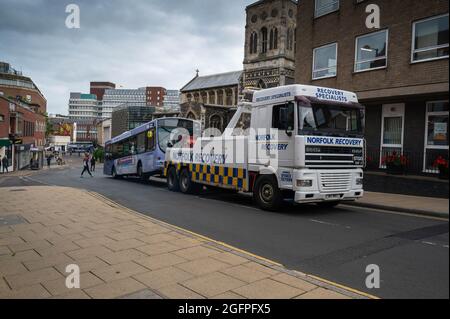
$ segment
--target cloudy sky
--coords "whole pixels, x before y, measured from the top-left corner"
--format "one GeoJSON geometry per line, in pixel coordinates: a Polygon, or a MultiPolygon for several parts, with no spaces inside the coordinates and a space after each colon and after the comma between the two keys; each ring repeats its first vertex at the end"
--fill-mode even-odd
{"type": "Polygon", "coordinates": [[[89,92],[89,81],[110,81],[126,88],[160,85],[170,89],[179,89],[193,77],[197,67],[203,75],[242,69],[245,19],[245,7],[255,0],[38,0],[0,0],[0,61],[8,62],[34,80],[47,99],[49,112],[67,114],[69,92],[89,92]],[[81,13],[80,29],[69,29],[64,25],[67,17],[66,6],[72,3],[78,5],[81,13]]]}

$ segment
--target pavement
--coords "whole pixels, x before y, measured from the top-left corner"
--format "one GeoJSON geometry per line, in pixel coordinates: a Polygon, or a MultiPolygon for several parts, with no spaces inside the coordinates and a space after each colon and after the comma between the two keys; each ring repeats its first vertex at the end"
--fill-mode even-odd
{"type": "Polygon", "coordinates": [[[0,188],[1,207],[0,216],[0,298],[105,299],[115,298],[136,299],[200,299],[207,298],[230,299],[330,299],[367,298],[371,296],[340,285],[334,284],[300,272],[289,270],[277,263],[135,212],[120,205],[96,193],[68,187],[44,186],[34,187],[10,187],[0,188]],[[73,264],[79,265],[81,274],[81,289],[70,289],[66,287],[66,267],[73,264]]]}
{"type": "Polygon", "coordinates": [[[434,198],[413,196],[394,194],[371,192],[365,192],[364,197],[358,201],[349,203],[348,205],[371,208],[394,211],[427,216],[444,218],[449,219],[449,199],[434,198]]]}

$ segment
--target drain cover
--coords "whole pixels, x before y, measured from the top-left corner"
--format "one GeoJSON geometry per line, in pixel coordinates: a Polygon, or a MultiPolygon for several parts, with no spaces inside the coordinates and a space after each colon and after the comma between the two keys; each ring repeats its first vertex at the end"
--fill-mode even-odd
{"type": "Polygon", "coordinates": [[[5,216],[0,216],[0,227],[4,226],[8,226],[22,224],[27,223],[27,222],[24,218],[19,215],[9,215],[5,216]]]}

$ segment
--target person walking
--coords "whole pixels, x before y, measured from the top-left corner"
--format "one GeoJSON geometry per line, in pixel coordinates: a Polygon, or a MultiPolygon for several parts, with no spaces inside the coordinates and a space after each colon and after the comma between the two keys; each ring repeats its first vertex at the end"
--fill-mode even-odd
{"type": "Polygon", "coordinates": [[[84,173],[86,172],[92,177],[94,176],[91,173],[89,168],[90,158],[88,154],[85,154],[85,156],[83,160],[83,170],[81,174],[81,178],[83,178],[84,173]]]}
{"type": "Polygon", "coordinates": [[[91,172],[95,172],[96,160],[94,155],[92,155],[90,161],[91,169],[90,167],[91,172]]]}
{"type": "Polygon", "coordinates": [[[6,170],[6,173],[9,173],[8,166],[9,166],[9,162],[7,157],[6,155],[2,158],[1,163],[2,161],[2,171],[4,174],[6,170]]]}
{"type": "Polygon", "coordinates": [[[0,155],[0,173],[2,170],[2,158],[0,155]]]}
{"type": "Polygon", "coordinates": [[[50,155],[48,156],[47,157],[47,165],[49,169],[51,165],[51,159],[52,159],[50,155]]]}

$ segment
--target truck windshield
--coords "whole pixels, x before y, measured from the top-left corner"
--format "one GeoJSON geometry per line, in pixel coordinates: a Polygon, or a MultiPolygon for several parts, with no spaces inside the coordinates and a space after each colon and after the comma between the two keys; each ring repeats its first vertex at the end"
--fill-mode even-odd
{"type": "Polygon", "coordinates": [[[306,106],[299,102],[299,128],[300,134],[330,135],[345,136],[354,136],[358,137],[364,135],[364,109],[356,107],[349,107],[338,105],[329,105],[314,103],[310,106],[306,106]]]}

